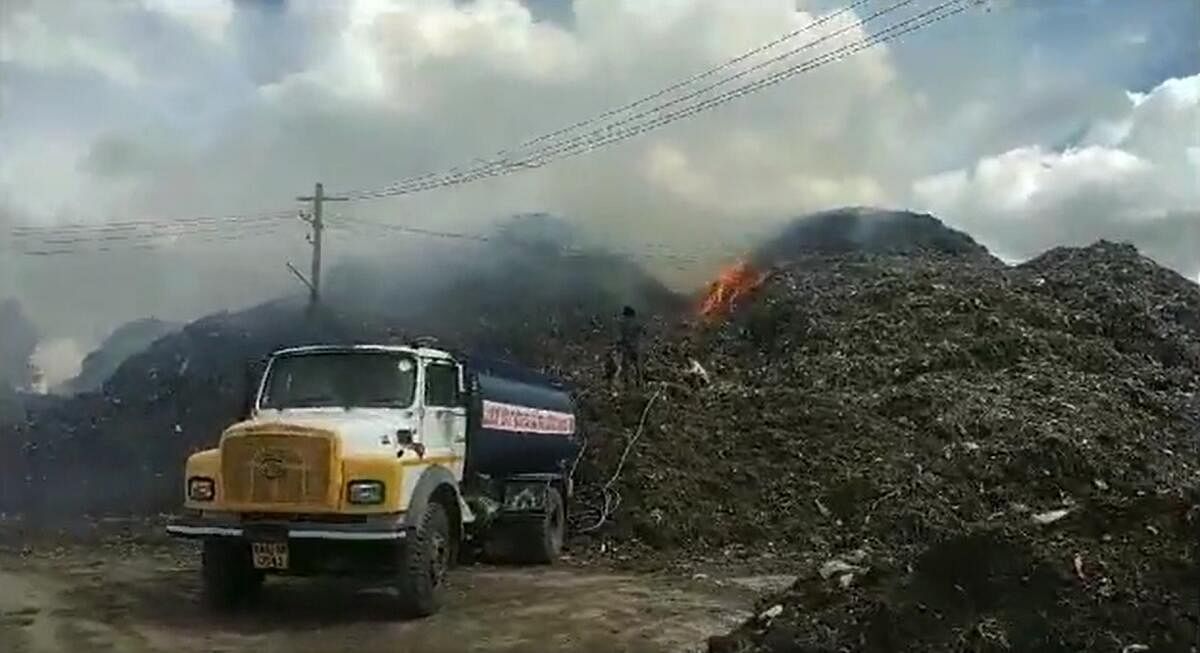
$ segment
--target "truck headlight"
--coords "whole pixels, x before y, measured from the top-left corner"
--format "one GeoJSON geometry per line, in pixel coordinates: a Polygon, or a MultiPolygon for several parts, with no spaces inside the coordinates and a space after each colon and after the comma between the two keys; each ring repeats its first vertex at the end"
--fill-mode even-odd
{"type": "Polygon", "coordinates": [[[205,477],[190,477],[187,483],[187,492],[189,500],[198,501],[212,501],[215,497],[215,484],[213,479],[205,477]]]}
{"type": "Polygon", "coordinates": [[[384,489],[384,484],[380,481],[369,480],[367,481],[353,481],[348,484],[347,489],[347,498],[349,503],[362,505],[379,504],[383,502],[385,494],[384,489]]]}

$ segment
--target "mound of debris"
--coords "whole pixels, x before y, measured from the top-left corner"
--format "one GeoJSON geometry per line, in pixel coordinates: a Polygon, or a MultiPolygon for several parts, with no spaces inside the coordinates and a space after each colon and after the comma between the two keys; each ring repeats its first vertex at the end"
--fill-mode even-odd
{"type": "Polygon", "coordinates": [[[1200,307],[1200,288],[1138,256],[1134,249],[1102,242],[1090,248],[1057,250],[1014,270],[978,258],[935,254],[810,256],[782,265],[729,320],[659,353],[652,385],[638,398],[591,395],[586,416],[595,442],[583,470],[607,490],[585,502],[608,517],[599,532],[625,550],[654,549],[676,558],[771,555],[801,575],[794,588],[763,603],[761,615],[710,646],[710,651],[1113,650],[1142,643],[1152,650],[1183,650],[1195,641],[1198,608],[1195,542],[1200,534],[1200,368],[1190,354],[1200,339],[1194,318],[1200,307]],[[708,386],[687,373],[689,357],[706,371],[708,386]]]}
{"type": "Polygon", "coordinates": [[[1138,254],[1132,245],[1102,241],[1089,248],[1057,248],[1019,267],[1024,274],[1023,280],[1062,302],[1073,312],[1072,330],[1079,334],[1105,337],[1124,352],[1150,355],[1168,367],[1182,366],[1200,370],[1200,307],[1194,301],[1196,284],[1138,254]]]}
{"type": "Polygon", "coordinates": [[[756,267],[768,267],[778,261],[786,261],[801,255],[858,253],[901,254],[933,253],[990,257],[988,251],[967,234],[950,228],[932,215],[902,211],[857,207],[848,207],[808,215],[794,221],[758,248],[750,258],[756,267]]]}

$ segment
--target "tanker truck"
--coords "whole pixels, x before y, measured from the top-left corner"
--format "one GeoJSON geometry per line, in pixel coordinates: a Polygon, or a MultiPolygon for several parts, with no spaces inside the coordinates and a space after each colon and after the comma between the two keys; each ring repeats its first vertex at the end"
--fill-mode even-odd
{"type": "Polygon", "coordinates": [[[572,493],[572,469],[579,452],[574,407],[568,392],[558,382],[521,367],[417,344],[408,345],[313,346],[280,350],[271,355],[249,402],[246,419],[225,429],[216,448],[192,454],[185,465],[183,511],[167,524],[169,535],[202,540],[201,565],[203,596],[213,608],[234,609],[254,597],[268,575],[341,575],[368,578],[398,590],[400,616],[428,616],[440,609],[448,572],[466,546],[529,563],[550,563],[558,557],[564,543],[566,507],[572,493]]]}

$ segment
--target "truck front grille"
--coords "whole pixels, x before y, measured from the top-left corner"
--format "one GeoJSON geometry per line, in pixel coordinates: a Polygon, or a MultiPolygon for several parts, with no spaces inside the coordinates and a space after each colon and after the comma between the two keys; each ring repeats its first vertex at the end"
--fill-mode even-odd
{"type": "Polygon", "coordinates": [[[222,486],[224,501],[235,504],[248,504],[286,508],[325,506],[330,504],[330,489],[333,479],[335,455],[332,438],[323,436],[255,432],[227,436],[221,444],[222,486]]]}

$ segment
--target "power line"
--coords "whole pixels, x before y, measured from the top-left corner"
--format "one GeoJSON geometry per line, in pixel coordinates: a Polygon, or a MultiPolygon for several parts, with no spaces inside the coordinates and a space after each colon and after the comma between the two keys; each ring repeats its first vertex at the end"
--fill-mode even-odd
{"type": "Polygon", "coordinates": [[[731,90],[722,94],[592,141],[578,142],[566,147],[561,146],[548,148],[542,153],[507,165],[499,169],[481,170],[473,174],[447,178],[431,184],[427,184],[405,191],[409,193],[463,184],[487,177],[505,175],[523,170],[539,168],[555,160],[588,152],[613,143],[618,142],[713,108],[801,73],[810,71],[845,58],[850,55],[892,40],[964,11],[971,6],[985,4],[988,0],[949,0],[934,8],[830,52],[808,60],[767,77],[731,90]],[[953,6],[949,12],[936,13],[953,6]]]}
{"type": "MultiPolygon", "coordinates": [[[[393,183],[382,189],[349,192],[346,199],[363,200],[415,193],[544,166],[553,161],[589,152],[708,110],[803,73],[828,65],[988,2],[984,0],[950,0],[835,49],[710,97],[701,98],[711,91],[784,60],[913,3],[916,0],[900,0],[856,22],[676,98],[625,117],[599,128],[565,139],[557,138],[586,126],[629,111],[727,69],[815,27],[827,23],[872,0],[861,0],[708,70],[625,105],[523,143],[517,150],[544,142],[513,161],[510,152],[501,151],[493,161],[475,160],[483,166],[455,166],[443,174],[427,173],[393,183]]],[[[214,242],[277,232],[285,219],[297,217],[294,209],[253,214],[190,217],[171,220],[132,220],[101,223],[68,223],[49,227],[17,226],[12,231],[18,241],[38,240],[43,249],[26,248],[22,254],[41,256],[134,249],[152,249],[163,245],[162,237],[214,236],[197,242],[214,242]],[[96,243],[100,246],[85,250],[69,246],[96,243]],[[253,231],[259,225],[266,231],[253,231]]],[[[352,219],[349,223],[386,229],[398,233],[461,241],[490,242],[493,236],[426,229],[352,219]]],[[[661,244],[646,243],[646,247],[658,247],[663,251],[632,254],[641,257],[671,258],[683,261],[697,261],[694,256],[675,252],[661,244]]],[[[595,255],[594,251],[567,248],[562,251],[575,255],[595,255]]],[[[307,198],[317,202],[317,195],[307,198]]]]}
{"type": "MultiPolygon", "coordinates": [[[[876,0],[857,0],[849,5],[836,10],[726,61],[630,102],[546,134],[528,140],[509,150],[502,150],[493,155],[494,159],[506,159],[513,154],[603,120],[631,110],[721,72],[814,29],[850,13],[856,9],[876,0]]],[[[392,190],[439,175],[434,172],[428,172],[394,182],[382,190],[392,190]]],[[[347,196],[357,199],[374,196],[378,191],[360,189],[342,192],[347,196]]],[[[462,166],[456,166],[443,174],[456,174],[462,166]]],[[[497,162],[477,158],[475,160],[489,164],[497,162]]]]}
{"type": "Polygon", "coordinates": [[[948,0],[938,6],[829,52],[724,93],[596,140],[547,150],[548,156],[541,156],[523,161],[514,166],[514,170],[541,167],[554,160],[587,152],[612,143],[618,142],[716,107],[738,98],[779,83],[797,75],[834,63],[860,52],[896,39],[963,12],[971,7],[985,4],[989,0],[948,0]]]}
{"type": "Polygon", "coordinates": [[[730,250],[728,245],[692,249],[686,252],[674,248],[668,244],[648,241],[640,243],[641,249],[613,249],[589,247],[559,243],[550,243],[535,241],[525,241],[500,234],[493,235],[425,229],[353,218],[344,218],[338,229],[355,232],[361,227],[371,228],[399,235],[408,235],[462,242],[489,243],[500,242],[518,245],[537,246],[551,246],[556,254],[569,258],[591,258],[608,255],[645,260],[698,264],[707,262],[699,255],[706,250],[716,255],[729,256],[730,250]]]}
{"type": "Polygon", "coordinates": [[[482,170],[470,175],[447,178],[432,184],[425,184],[407,192],[416,192],[436,188],[463,184],[490,176],[504,175],[523,170],[541,167],[554,160],[587,152],[638,135],[723,104],[791,77],[840,60],[859,51],[881,44],[963,11],[973,5],[983,4],[987,0],[949,0],[929,10],[830,52],[810,59],[767,77],[727,91],[721,95],[691,105],[593,141],[573,143],[569,149],[561,146],[545,149],[542,154],[512,163],[499,170],[482,170]],[[959,5],[943,15],[936,13],[954,5],[959,5]]]}
{"type": "Polygon", "coordinates": [[[702,100],[671,113],[614,132],[614,128],[655,114],[670,106],[680,104],[771,64],[777,63],[802,51],[911,4],[915,0],[901,0],[860,21],[800,46],[746,70],[675,99],[598,129],[542,148],[521,159],[514,161],[503,158],[494,159],[472,169],[440,176],[423,175],[413,179],[425,179],[416,183],[397,182],[377,191],[360,191],[351,194],[352,198],[361,200],[409,194],[443,187],[463,184],[480,179],[543,166],[550,161],[584,152],[640,134],[706,110],[796,75],[841,60],[854,53],[892,40],[964,11],[972,6],[985,4],[988,0],[949,0],[906,20],[901,21],[833,51],[807,60],[762,79],[751,82],[706,100],[702,100]]]}
{"type": "Polygon", "coordinates": [[[145,239],[114,241],[83,240],[76,242],[45,242],[29,243],[15,251],[21,255],[38,257],[148,250],[164,249],[175,244],[175,239],[186,238],[189,244],[215,243],[219,242],[242,241],[249,238],[276,234],[280,232],[282,225],[261,225],[256,227],[231,230],[225,229],[177,235],[170,241],[145,239]],[[71,245],[83,245],[95,242],[95,247],[80,247],[71,245]]]}
{"type": "Polygon", "coordinates": [[[754,48],[722,63],[632,102],[600,114],[592,118],[578,122],[549,134],[532,139],[520,145],[517,149],[524,149],[543,141],[548,140],[632,109],[686,87],[691,84],[716,74],[748,59],[844,15],[875,0],[857,0],[849,5],[808,23],[769,42],[754,48]]]}
{"type": "Polygon", "coordinates": [[[260,219],[266,220],[287,218],[295,215],[295,210],[212,216],[197,216],[178,218],[141,219],[137,220],[78,222],[41,226],[37,225],[15,225],[10,230],[14,236],[20,237],[50,233],[86,233],[124,231],[133,231],[145,229],[155,229],[207,224],[250,221],[260,219]]]}
{"type": "Polygon", "coordinates": [[[280,218],[252,218],[230,223],[199,223],[184,225],[177,225],[149,230],[95,230],[90,232],[73,230],[62,231],[46,230],[43,235],[26,232],[14,236],[14,242],[24,244],[60,245],[99,242],[119,242],[151,240],[174,237],[186,237],[198,234],[235,232],[244,229],[265,226],[282,226],[280,218]]]}
{"type": "MultiPolygon", "coordinates": [[[[378,196],[387,196],[464,183],[488,176],[496,176],[524,169],[540,167],[554,160],[584,153],[634,136],[713,108],[798,75],[841,60],[867,49],[873,48],[961,13],[972,7],[986,4],[987,0],[947,0],[932,8],[895,23],[835,49],[722,93],[615,132],[614,126],[656,113],[667,106],[679,104],[744,75],[747,71],[665,104],[656,109],[645,111],[600,130],[595,130],[582,139],[576,138],[545,148],[524,160],[509,164],[497,173],[487,166],[472,174],[434,180],[412,189],[394,189],[378,196]],[[601,138],[590,140],[585,137],[601,134],[601,138]]],[[[431,230],[357,220],[357,224],[368,225],[397,232],[456,240],[488,242],[494,238],[481,235],[431,230]]],[[[666,249],[664,253],[642,252],[618,252],[627,256],[665,258],[696,262],[696,256],[672,253],[669,247],[657,245],[666,249]]],[[[853,25],[821,38],[827,39],[912,3],[914,0],[901,0],[853,25]]],[[[812,45],[805,44],[758,66],[759,68],[781,60],[812,45]]],[[[564,245],[560,251],[582,255],[588,252],[564,245]]],[[[367,199],[361,193],[356,199],[367,199]]]]}
{"type": "MultiPolygon", "coordinates": [[[[910,4],[916,0],[898,0],[900,1],[859,21],[828,34],[824,35],[746,69],[666,102],[647,109],[581,135],[542,148],[542,152],[559,149],[566,145],[588,140],[610,132],[617,127],[634,122],[641,118],[656,114],[667,108],[696,98],[712,90],[758,71],[839,36],[866,23],[879,18],[910,4]]],[[[532,160],[539,153],[535,151],[532,155],[526,156],[524,161],[532,160]]],[[[509,165],[521,167],[521,160],[515,163],[508,161],[509,165]]],[[[483,167],[475,170],[486,173],[487,169],[483,167]]],[[[506,162],[493,160],[492,164],[502,164],[506,162]]]]}

